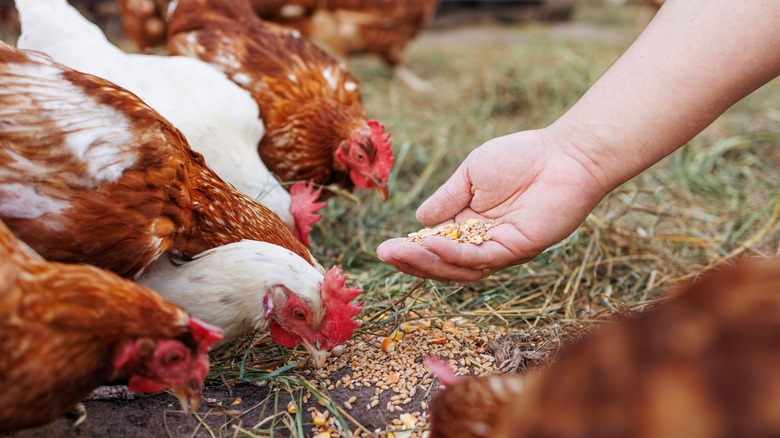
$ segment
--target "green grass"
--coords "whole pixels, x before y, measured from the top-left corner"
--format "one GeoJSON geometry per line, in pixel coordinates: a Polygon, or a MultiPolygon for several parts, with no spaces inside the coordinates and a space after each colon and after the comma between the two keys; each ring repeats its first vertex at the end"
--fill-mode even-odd
{"type": "MultiPolygon", "coordinates": [[[[689,144],[609,195],[574,234],[527,264],[502,271],[487,280],[467,285],[422,282],[376,259],[375,249],[383,240],[420,229],[414,215],[416,207],[448,177],[472,149],[495,136],[544,126],[559,117],[603,72],[638,34],[644,18],[638,5],[616,6],[589,1],[577,12],[574,25],[522,24],[437,30],[414,42],[407,54],[407,67],[433,84],[432,92],[416,92],[391,77],[377,59],[368,57],[349,60],[354,74],[360,79],[367,114],[385,124],[394,141],[396,164],[391,176],[391,197],[383,204],[373,192],[332,199],[313,234],[314,252],[326,268],[339,264],[356,284],[364,289],[364,320],[375,322],[379,314],[391,316],[381,322],[390,325],[414,307],[426,307],[443,316],[458,315],[487,330],[517,329],[545,323],[596,320],[616,311],[643,308],[658,301],[666,289],[716,263],[742,255],[772,255],[780,250],[778,227],[780,172],[780,151],[776,145],[780,127],[780,83],[774,81],[736,105],[689,144]],[[411,290],[414,300],[403,299],[411,290]]],[[[273,363],[273,359],[292,360],[281,348],[269,347],[252,354],[250,361],[273,363]]],[[[364,330],[379,329],[371,323],[364,330]]]]}

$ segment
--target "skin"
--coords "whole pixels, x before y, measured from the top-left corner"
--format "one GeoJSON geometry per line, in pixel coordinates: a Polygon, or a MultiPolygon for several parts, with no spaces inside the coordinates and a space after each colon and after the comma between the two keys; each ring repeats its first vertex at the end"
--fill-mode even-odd
{"type": "Polygon", "coordinates": [[[443,237],[427,237],[421,246],[397,238],[382,243],[377,250],[378,257],[410,275],[442,281],[472,282],[481,279],[485,274],[527,262],[572,233],[608,193],[688,142],[736,102],[780,74],[780,27],[780,2],[770,0],[739,2],[724,0],[668,0],[638,38],[574,106],[547,128],[520,132],[492,139],[472,151],[452,176],[417,211],[417,221],[426,226],[465,221],[469,216],[504,222],[489,232],[492,240],[481,245],[456,244],[443,237]]]}

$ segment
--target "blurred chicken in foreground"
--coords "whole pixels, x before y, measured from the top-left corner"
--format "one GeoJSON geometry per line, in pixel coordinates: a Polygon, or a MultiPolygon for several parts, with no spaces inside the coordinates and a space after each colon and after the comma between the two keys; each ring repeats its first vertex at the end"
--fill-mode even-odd
{"type": "Polygon", "coordinates": [[[203,381],[209,370],[207,348],[221,337],[220,330],[190,317],[186,312],[147,289],[109,272],[92,266],[47,262],[22,243],[0,222],[0,389],[0,433],[45,424],[72,408],[101,384],[116,381],[127,381],[130,390],[140,392],[159,392],[169,388],[178,397],[185,411],[194,412],[199,406],[203,381]]]}
{"type": "Polygon", "coordinates": [[[453,375],[451,370],[434,364],[431,368],[448,388],[436,395],[431,404],[432,437],[530,437],[535,436],[576,437],[759,437],[780,436],[780,259],[745,261],[706,272],[696,281],[675,291],[671,298],[637,317],[606,324],[581,340],[566,347],[552,366],[526,376],[492,376],[464,381],[453,375]]]}

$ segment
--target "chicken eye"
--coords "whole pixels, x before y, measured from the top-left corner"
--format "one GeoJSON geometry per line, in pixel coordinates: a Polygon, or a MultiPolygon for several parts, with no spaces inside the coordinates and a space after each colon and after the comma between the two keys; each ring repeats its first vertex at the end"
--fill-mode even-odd
{"type": "Polygon", "coordinates": [[[365,155],[361,152],[357,151],[359,152],[355,152],[355,159],[359,161],[364,161],[365,159],[365,155]]]}
{"type": "Polygon", "coordinates": [[[166,364],[170,364],[168,365],[175,364],[180,362],[184,359],[184,355],[181,352],[177,351],[170,351],[172,352],[168,353],[165,359],[166,364]]]}
{"type": "Polygon", "coordinates": [[[305,320],[305,313],[300,309],[296,309],[293,313],[294,317],[301,320],[305,320]]]}

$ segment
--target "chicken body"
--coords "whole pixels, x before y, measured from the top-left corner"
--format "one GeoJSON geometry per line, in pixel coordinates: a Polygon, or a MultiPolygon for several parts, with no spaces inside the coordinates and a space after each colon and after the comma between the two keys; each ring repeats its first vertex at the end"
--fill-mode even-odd
{"type": "Polygon", "coordinates": [[[259,153],[264,163],[283,181],[311,181],[323,185],[336,184],[346,188],[377,188],[385,200],[388,194],[387,183],[393,160],[389,135],[377,121],[367,119],[364,113],[356,79],[348,72],[345,66],[305,39],[297,31],[260,20],[253,12],[247,0],[181,0],[170,6],[168,18],[168,47],[171,53],[199,58],[217,67],[240,86],[248,90],[258,104],[267,131],[259,146],[259,153]]]}
{"type": "Polygon", "coordinates": [[[292,348],[300,342],[309,352],[316,367],[321,367],[328,357],[327,350],[346,341],[358,325],[351,318],[360,311],[360,306],[349,302],[362,291],[350,288],[332,297],[323,296],[320,291],[325,289],[324,284],[341,281],[343,286],[344,279],[332,271],[323,278],[317,269],[285,248],[263,242],[242,241],[207,250],[188,262],[165,256],[157,259],[137,282],[157,291],[172,302],[179,303],[193,315],[223,329],[223,342],[258,331],[270,330],[272,337],[277,343],[292,348]],[[335,321],[338,328],[330,330],[335,321]]]}
{"type": "Polygon", "coordinates": [[[213,247],[245,239],[267,241],[286,247],[314,265],[314,258],[273,212],[232,188],[206,166],[202,156],[191,150],[181,133],[133,94],[105,80],[69,69],[37,54],[19,51],[5,45],[0,48],[0,119],[6,121],[0,127],[0,216],[19,237],[49,260],[90,263],[132,278],[163,253],[170,252],[188,258],[213,247]]]}
{"type": "MultiPolygon", "coordinates": [[[[279,216],[292,231],[296,231],[296,222],[302,222],[298,228],[311,225],[310,221],[300,217],[294,218],[291,212],[291,196],[261,161],[257,153],[257,146],[264,132],[257,105],[249,94],[208,64],[192,58],[127,54],[109,42],[99,28],[90,22],[64,0],[17,0],[16,4],[20,14],[22,32],[17,44],[19,48],[41,51],[69,67],[104,78],[134,93],[162,115],[184,134],[192,148],[203,155],[209,167],[223,179],[245,194],[259,201],[279,216]]],[[[295,205],[298,210],[307,210],[306,205],[295,205]]]]}
{"type": "Polygon", "coordinates": [[[780,323],[780,259],[746,262],[704,273],[697,281],[676,291],[669,300],[637,317],[607,324],[566,347],[552,365],[530,376],[492,376],[455,384],[436,396],[431,405],[432,437],[522,437],[541,436],[574,437],[608,436],[615,437],[702,437],[725,436],[753,437],[776,436],[780,434],[780,323]],[[505,393],[510,386],[518,389],[513,397],[472,397],[473,392],[505,393]],[[485,422],[485,413],[490,413],[491,422],[485,422]]]}
{"type": "Polygon", "coordinates": [[[128,379],[131,390],[154,393],[169,387],[179,397],[185,410],[197,409],[202,383],[208,371],[208,346],[220,338],[219,330],[190,318],[186,312],[145,288],[94,266],[63,264],[45,261],[17,238],[0,222],[0,388],[0,433],[44,424],[72,408],[98,386],[111,381],[128,379]]]}
{"type": "Polygon", "coordinates": [[[409,42],[418,36],[432,20],[439,0],[253,0],[254,9],[261,18],[294,28],[342,60],[351,54],[369,53],[377,55],[403,80],[416,89],[424,89],[428,85],[404,67],[403,63],[404,53],[409,42]]]}

